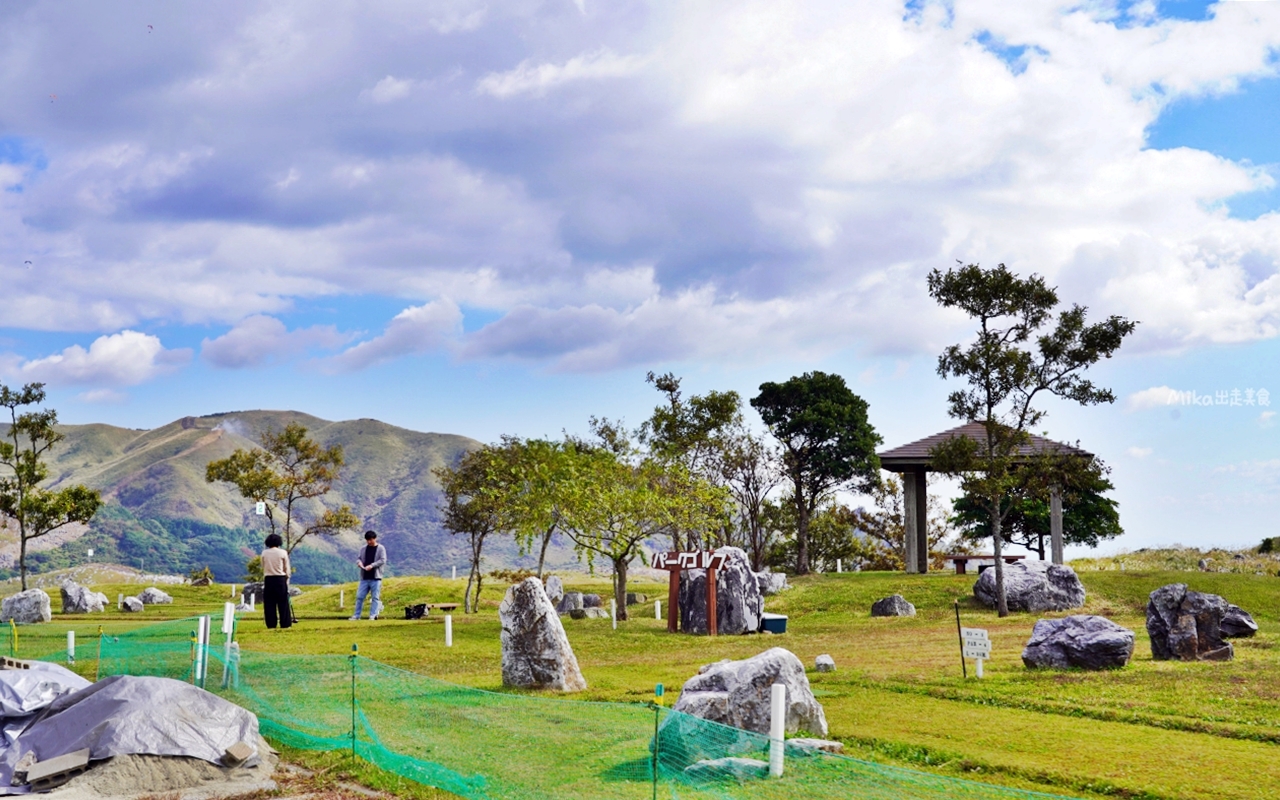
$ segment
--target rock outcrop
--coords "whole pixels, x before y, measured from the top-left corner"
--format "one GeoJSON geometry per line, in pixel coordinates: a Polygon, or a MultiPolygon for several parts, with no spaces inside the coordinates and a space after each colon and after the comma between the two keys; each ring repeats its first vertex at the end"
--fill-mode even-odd
{"type": "Polygon", "coordinates": [[[264,584],[261,582],[252,582],[244,585],[242,592],[242,602],[246,604],[255,604],[259,605],[263,602],[264,594],[264,584]]]}
{"type": "Polygon", "coordinates": [[[1073,668],[1096,670],[1124,667],[1133,655],[1135,633],[1099,615],[1073,615],[1060,619],[1041,619],[1034,626],[1033,633],[1022,654],[1023,663],[1029,668],[1073,668]]]}
{"type": "Polygon", "coordinates": [[[783,648],[772,648],[756,656],[740,661],[723,660],[705,666],[684,684],[673,710],[735,727],[768,735],[770,729],[771,685],[781,683],[787,686],[787,709],[785,730],[789,732],[804,730],[824,737],[828,729],[823,709],[813,695],[801,661],[791,652],[783,648]]]}
{"type": "Polygon", "coordinates": [[[19,624],[33,624],[52,621],[51,600],[48,594],[40,589],[32,588],[4,598],[0,603],[0,622],[7,622],[11,620],[19,624]]]}
{"type": "MultiPolygon", "coordinates": [[[[755,573],[751,571],[746,552],[737,547],[723,547],[714,551],[726,555],[723,566],[716,570],[717,633],[723,635],[732,635],[759,632],[763,611],[763,599],[755,573]]],[[[692,569],[681,572],[678,597],[681,630],[690,633],[707,633],[706,583],[707,570],[692,569]]]]}
{"type": "Polygon", "coordinates": [[[568,614],[575,610],[580,610],[585,608],[583,594],[580,592],[565,592],[558,602],[555,605],[556,611],[561,614],[568,614]]]}
{"type": "Polygon", "coordinates": [[[70,580],[61,585],[60,590],[62,601],[62,613],[67,614],[80,614],[102,612],[109,601],[106,595],[91,590],[70,580]]]}
{"type": "Polygon", "coordinates": [[[785,573],[777,572],[773,572],[767,570],[754,574],[756,578],[758,587],[762,595],[767,596],[773,595],[791,587],[787,582],[787,577],[785,573]]]}
{"type": "MultiPolygon", "coordinates": [[[[1085,600],[1085,589],[1072,569],[1064,565],[1055,565],[1045,561],[1024,561],[1005,565],[1003,569],[1005,581],[1006,598],[1009,610],[1037,613],[1049,611],[1060,611],[1083,607],[1085,600]]],[[[995,608],[997,604],[995,568],[990,568],[982,572],[974,586],[974,596],[987,607],[995,608]]]]}
{"type": "Polygon", "coordinates": [[[159,604],[171,604],[173,600],[172,596],[161,590],[155,587],[149,587],[141,592],[137,597],[144,605],[159,604]]]}
{"type": "Polygon", "coordinates": [[[1221,635],[1225,638],[1246,638],[1254,636],[1258,630],[1258,626],[1250,614],[1234,604],[1229,604],[1220,625],[1221,635]]]}
{"type": "Polygon", "coordinates": [[[564,595],[564,589],[562,580],[559,576],[551,575],[546,578],[544,584],[546,593],[550,602],[557,607],[564,595]]]}
{"type": "Polygon", "coordinates": [[[815,662],[815,671],[821,673],[827,673],[836,671],[836,666],[833,658],[828,654],[823,654],[816,657],[815,662]]]}
{"type": "Polygon", "coordinates": [[[134,613],[143,611],[145,607],[139,598],[130,596],[123,599],[122,610],[126,612],[134,613]]]}
{"type": "Polygon", "coordinates": [[[554,689],[567,692],[580,691],[587,687],[561,622],[539,579],[530,577],[508,589],[499,609],[501,626],[502,672],[504,685],[523,688],[554,689]]]}
{"type": "Polygon", "coordinates": [[[1234,652],[1232,645],[1224,640],[1221,626],[1231,604],[1217,595],[1188,590],[1184,583],[1164,585],[1149,594],[1146,625],[1150,640],[1153,658],[1157,660],[1232,660],[1234,652]]]}
{"type": "Polygon", "coordinates": [[[916,616],[916,610],[913,605],[900,595],[897,594],[875,601],[871,608],[871,617],[899,617],[916,616]]]}

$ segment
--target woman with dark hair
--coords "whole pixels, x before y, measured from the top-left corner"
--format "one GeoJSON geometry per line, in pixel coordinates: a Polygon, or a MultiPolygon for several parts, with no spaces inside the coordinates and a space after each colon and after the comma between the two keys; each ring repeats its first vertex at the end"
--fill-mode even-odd
{"type": "Polygon", "coordinates": [[[281,628],[291,628],[292,616],[289,601],[289,576],[291,571],[288,551],[282,549],[283,540],[276,532],[268,535],[265,541],[265,548],[261,556],[264,580],[263,605],[266,625],[267,629],[276,629],[278,620],[281,628]]]}

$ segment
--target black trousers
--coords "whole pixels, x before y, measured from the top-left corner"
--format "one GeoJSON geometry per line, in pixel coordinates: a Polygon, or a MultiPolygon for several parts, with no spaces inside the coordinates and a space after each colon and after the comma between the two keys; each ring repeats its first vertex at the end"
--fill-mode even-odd
{"type": "Polygon", "coordinates": [[[288,578],[284,576],[265,576],[264,581],[264,597],[263,604],[266,626],[269,630],[276,628],[278,620],[281,628],[290,628],[292,623],[292,617],[289,604],[288,583],[288,578]]]}

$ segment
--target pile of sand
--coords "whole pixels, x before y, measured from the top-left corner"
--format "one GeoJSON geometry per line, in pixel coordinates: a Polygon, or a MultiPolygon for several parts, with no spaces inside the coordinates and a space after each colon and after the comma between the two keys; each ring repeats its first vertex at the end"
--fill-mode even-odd
{"type": "Polygon", "coordinates": [[[53,800],[126,800],[149,794],[173,793],[185,800],[207,800],[277,788],[272,778],[278,759],[267,743],[260,739],[257,746],[260,757],[258,766],[229,768],[215,765],[197,758],[147,755],[123,755],[95,763],[88,771],[43,797],[53,800]]]}

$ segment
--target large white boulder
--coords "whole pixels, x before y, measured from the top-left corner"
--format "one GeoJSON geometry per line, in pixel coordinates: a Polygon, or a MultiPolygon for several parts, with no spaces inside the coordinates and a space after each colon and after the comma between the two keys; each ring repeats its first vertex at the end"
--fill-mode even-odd
{"type": "Polygon", "coordinates": [[[66,581],[61,585],[60,590],[62,601],[62,613],[79,614],[103,612],[108,601],[104,594],[92,591],[86,587],[71,581],[66,581]]]}
{"type": "Polygon", "coordinates": [[[171,604],[173,600],[172,596],[161,590],[155,587],[149,587],[141,592],[137,597],[142,603],[147,605],[156,604],[171,604]]]}
{"type": "Polygon", "coordinates": [[[803,663],[792,652],[776,646],[752,658],[736,661],[724,660],[705,666],[684,684],[673,710],[735,727],[767,735],[770,729],[771,688],[776,682],[787,686],[786,718],[785,729],[788,733],[804,730],[819,736],[827,736],[828,728],[823,709],[812,693],[803,663]]]}
{"type": "Polygon", "coordinates": [[[0,622],[7,622],[11,620],[19,624],[32,624],[51,621],[51,598],[42,589],[32,588],[5,598],[0,603],[0,622]]]}
{"type": "Polygon", "coordinates": [[[546,578],[545,585],[545,590],[549,600],[553,606],[558,606],[564,595],[564,589],[562,580],[559,576],[551,575],[546,578]]]}
{"type": "MultiPolygon", "coordinates": [[[[1085,589],[1073,570],[1067,566],[1036,560],[1006,564],[1003,569],[1007,604],[1010,611],[1039,612],[1068,610],[1083,607],[1085,600],[1085,589]]],[[[995,567],[983,571],[976,582],[973,589],[975,597],[987,607],[996,608],[997,602],[995,567]]]]}
{"type": "Polygon", "coordinates": [[[503,684],[514,687],[557,690],[567,692],[581,691],[587,687],[559,617],[548,597],[540,580],[530,577],[508,589],[500,606],[503,684]]]}
{"type": "MultiPolygon", "coordinates": [[[[751,571],[748,557],[742,549],[734,547],[720,547],[715,552],[726,555],[723,566],[716,573],[717,632],[723,636],[759,632],[763,611],[763,597],[756,574],[751,571]]],[[[706,600],[706,570],[692,569],[681,572],[678,597],[681,629],[689,633],[704,633],[708,632],[706,600]]]]}

